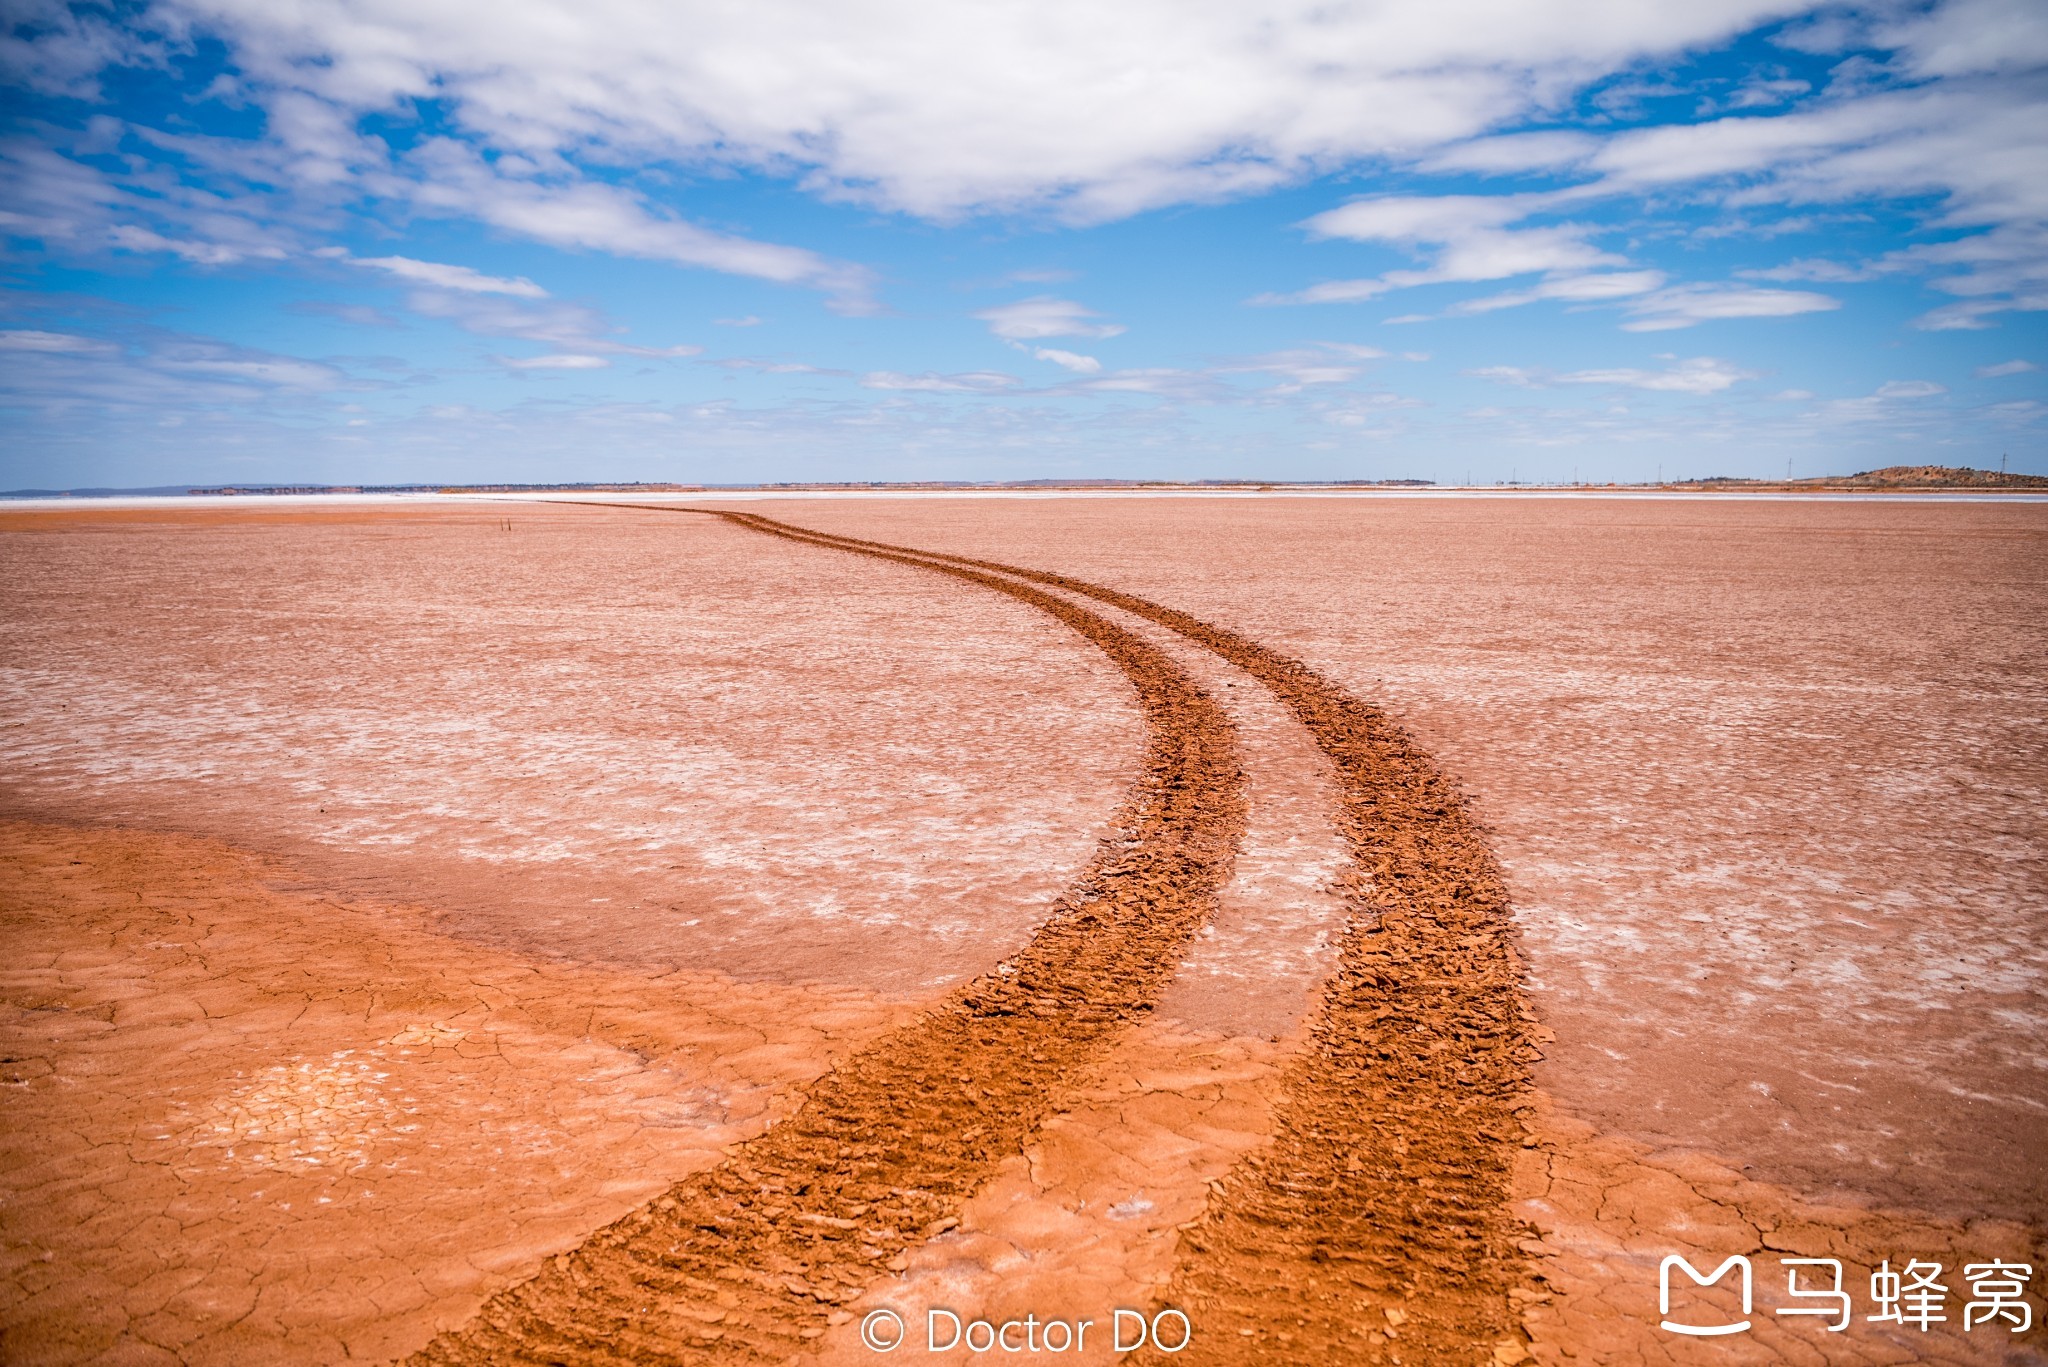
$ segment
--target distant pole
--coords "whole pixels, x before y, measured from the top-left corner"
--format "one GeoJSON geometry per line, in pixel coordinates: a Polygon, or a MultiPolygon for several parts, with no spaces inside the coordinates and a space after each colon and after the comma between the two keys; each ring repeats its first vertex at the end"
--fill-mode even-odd
{"type": "Polygon", "coordinates": [[[2007,473],[2007,462],[2008,458],[2007,453],[2001,453],[2001,474],[2007,473]]]}

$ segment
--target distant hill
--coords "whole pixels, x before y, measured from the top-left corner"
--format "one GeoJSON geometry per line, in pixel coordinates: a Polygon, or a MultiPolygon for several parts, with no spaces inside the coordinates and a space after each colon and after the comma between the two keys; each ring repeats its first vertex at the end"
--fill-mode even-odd
{"type": "Polygon", "coordinates": [[[2048,490],[2048,477],[1968,468],[1925,465],[1921,466],[1895,466],[1849,475],[1830,475],[1790,480],[1779,480],[1718,476],[1677,481],[1664,487],[1694,490],[1802,491],[1847,490],[2048,490]]]}
{"type": "Polygon", "coordinates": [[[1837,477],[1826,480],[1828,484],[1883,488],[2020,488],[2037,489],[2048,488],[2048,477],[1981,470],[1964,467],[1927,466],[1894,466],[1844,477],[1837,477]]]}

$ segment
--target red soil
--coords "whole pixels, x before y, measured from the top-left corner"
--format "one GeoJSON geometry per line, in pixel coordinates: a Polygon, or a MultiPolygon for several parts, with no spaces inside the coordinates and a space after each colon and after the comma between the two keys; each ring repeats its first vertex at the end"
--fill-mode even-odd
{"type": "MultiPolygon", "coordinates": [[[[104,829],[10,826],[4,939],[15,1094],[0,1193],[0,1346],[38,1361],[322,1361],[403,1351],[784,1112],[830,1060],[1021,946],[1104,832],[1141,752],[1138,714],[1105,658],[1029,609],[909,569],[781,545],[670,513],[443,506],[9,514],[0,523],[6,641],[0,806],[104,829]],[[335,1166],[385,1164],[368,1200],[333,1185],[335,1166]],[[678,1096],[719,1099],[717,1112],[650,1113],[678,1096]],[[266,858],[152,834],[226,837],[266,858]]],[[[1760,1298],[1778,1252],[1842,1257],[1853,1287],[1881,1257],[2048,1262],[2041,845],[2048,751],[2040,728],[2048,532],[2039,507],[1988,505],[1117,498],[791,501],[732,504],[823,529],[1059,570],[1165,601],[1296,657],[1405,722],[1471,794],[1502,863],[1548,1044],[1513,1186],[1537,1278],[1515,1292],[1525,1335],[1500,1350],[1549,1362],[2021,1362],[2041,1335],[1826,1333],[1776,1318],[1707,1350],[1656,1332],[1655,1263],[1665,1253],[1757,1255],[1760,1298]]],[[[1272,1127],[1288,999],[1320,970],[1223,946],[1221,965],[1266,965],[1291,987],[1234,1019],[1189,971],[1164,991],[1186,1019],[1133,1030],[932,1240],[852,1306],[917,1303],[943,1286],[992,1309],[1050,1295],[1158,1297],[1207,1188],[1272,1127]]],[[[1276,744],[1247,761],[1259,810],[1319,782],[1276,744]]],[[[1387,1317],[1366,1345],[1399,1355],[1415,1325],[1387,1317]]],[[[862,1358],[844,1323],[819,1342],[830,1360],[862,1358]]],[[[1202,676],[1246,728],[1225,673],[1202,676]]]]}

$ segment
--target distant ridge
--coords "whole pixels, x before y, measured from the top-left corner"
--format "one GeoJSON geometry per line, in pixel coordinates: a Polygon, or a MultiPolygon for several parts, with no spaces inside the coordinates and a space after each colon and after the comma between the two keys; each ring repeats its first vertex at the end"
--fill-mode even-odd
{"type": "Polygon", "coordinates": [[[1976,488],[2048,488],[2048,477],[1940,466],[1893,466],[1851,476],[1841,482],[1859,486],[1905,488],[1971,487],[1976,488]]]}
{"type": "Polygon", "coordinates": [[[1830,475],[1792,480],[1775,480],[1717,476],[1671,482],[1660,487],[1683,489],[1809,490],[1818,489],[1867,490],[2048,490],[2048,477],[1960,467],[1922,465],[1918,466],[1893,466],[1846,476],[1830,475]]]}

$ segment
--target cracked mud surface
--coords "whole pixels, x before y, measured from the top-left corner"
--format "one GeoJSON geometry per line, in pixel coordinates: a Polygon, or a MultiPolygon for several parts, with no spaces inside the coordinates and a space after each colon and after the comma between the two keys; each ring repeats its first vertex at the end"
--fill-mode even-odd
{"type": "Polygon", "coordinates": [[[439,505],[399,508],[0,514],[0,625],[0,811],[213,836],[279,856],[313,888],[435,908],[444,931],[515,952],[646,967],[687,965],[753,979],[833,981],[910,995],[955,986],[1026,940],[1107,829],[1142,746],[1123,676],[1098,650],[1029,606],[883,561],[850,575],[837,556],[769,554],[757,538],[668,516],[616,512],[602,529],[581,509],[439,505]]]}
{"type": "Polygon", "coordinates": [[[276,890],[288,870],[207,840],[7,821],[0,827],[0,1001],[4,1001],[4,1122],[0,1131],[0,1360],[25,1363],[321,1363],[392,1358],[468,1312],[487,1294],[765,1128],[830,1061],[907,1016],[913,1008],[858,989],[737,984],[700,972],[609,973],[490,953],[432,934],[424,912],[276,890]]]}
{"type": "Polygon", "coordinates": [[[1506,873],[1538,1015],[1558,1035],[1536,1077],[1570,1115],[1659,1150],[1689,1147],[1730,1156],[1752,1177],[1835,1202],[1916,1207],[1950,1217],[2048,1218],[2048,921],[2048,730],[2048,518],[2038,506],[1571,500],[1134,499],[755,501],[745,507],[826,530],[1060,571],[1167,603],[1303,660],[1356,695],[1387,705],[1467,788],[1506,873]]]}
{"type": "MultiPolygon", "coordinates": [[[[28,1070],[6,1092],[4,1357],[44,1361],[318,1362],[403,1355],[610,1225],[645,1244],[667,1187],[703,1183],[826,1071],[1023,945],[1104,832],[1140,752],[1139,717],[1107,657],[1038,610],[910,567],[797,549],[675,513],[504,508],[531,540],[516,551],[478,535],[499,510],[70,514],[60,554],[45,532],[0,543],[23,593],[9,609],[0,805],[102,827],[10,826],[8,1018],[28,1070]],[[278,859],[106,826],[120,822],[221,834],[278,859]],[[366,1202],[331,1181],[337,1167],[395,1162],[366,1202]],[[316,673],[337,683],[325,702],[268,683],[316,673]],[[446,1191],[404,1165],[426,1152],[446,1191]]],[[[1780,1321],[1781,1256],[1839,1256],[1855,1289],[1879,1258],[2016,1259],[2043,1270],[2040,857],[2040,596],[2048,545],[2034,509],[1674,506],[900,502],[751,504],[832,531],[1061,570],[1151,596],[1299,657],[1352,694],[1384,702],[1471,787],[1505,871],[1546,1043],[1491,1187],[1523,1227],[1498,1317],[1466,1340],[1501,1363],[2041,1363],[2043,1338],[1780,1321]],[[1655,1329],[1657,1260],[1756,1258],[1758,1325],[1741,1339],[1679,1343],[1655,1329]]],[[[849,1316],[876,1305],[1017,1310],[1189,1301],[1205,1272],[1181,1240],[1223,1228],[1216,1330],[1182,1361],[1448,1361],[1387,1266],[1346,1269],[1368,1293],[1349,1324],[1291,1229],[1236,1232],[1306,1064],[1290,1015],[1332,960],[1311,895],[1329,864],[1330,779],[1295,722],[1237,696],[1245,676],[1098,602],[1085,604],[1169,653],[1236,722],[1250,801],[1241,857],[1156,1003],[1062,1078],[1059,1101],[986,1154],[950,1209],[883,1262],[828,1252],[795,1300],[807,1359],[863,1361],[849,1316]],[[1278,1265],[1291,1285],[1227,1285],[1278,1265]]],[[[681,1296],[710,1361],[755,1353],[726,1339],[739,1290],[681,1296]]]]}
{"type": "MultiPolygon", "coordinates": [[[[2036,1312],[2031,1330],[2015,1335],[2008,1322],[1965,1332],[1961,1323],[1970,1285],[1959,1275],[1966,1265],[2000,1259],[2039,1270],[2048,1264],[2048,1244],[2041,1223],[2024,1218],[1947,1219],[1920,1211],[1808,1199],[1781,1186],[1755,1181],[1728,1160],[1682,1148],[1662,1149],[1597,1133],[1590,1125],[1564,1117],[1546,1097],[1537,1108],[1515,1177],[1516,1211],[1536,1232],[1523,1248],[1533,1256],[1535,1284],[1512,1292],[1541,1367],[1596,1363],[1601,1367],[1676,1367],[1703,1362],[1741,1367],[1888,1367],[1981,1364],[2033,1367],[2048,1361],[2048,1330],[2036,1312]],[[1659,1330],[1658,1265],[1669,1254],[1682,1255],[1706,1274],[1731,1254],[1749,1257],[1754,1270],[1755,1306],[1750,1333],[1713,1342],[1680,1340],[1659,1330]],[[1873,1322],[1865,1290],[1880,1261],[1898,1270],[1911,1258],[1937,1262],[1945,1269],[1946,1321],[1928,1329],[1873,1322]],[[1838,1334],[1820,1327],[1830,1320],[1779,1316],[1778,1310],[1812,1305],[1785,1295],[1790,1271],[1779,1258],[1834,1258],[1843,1264],[1843,1285],[1853,1293],[1855,1322],[1838,1334]]],[[[1692,1322],[1724,1323],[1739,1317],[1734,1296],[1701,1293],[1692,1322]]],[[[1826,1285],[1825,1274],[1809,1272],[1803,1286],[1826,1285]]]]}

